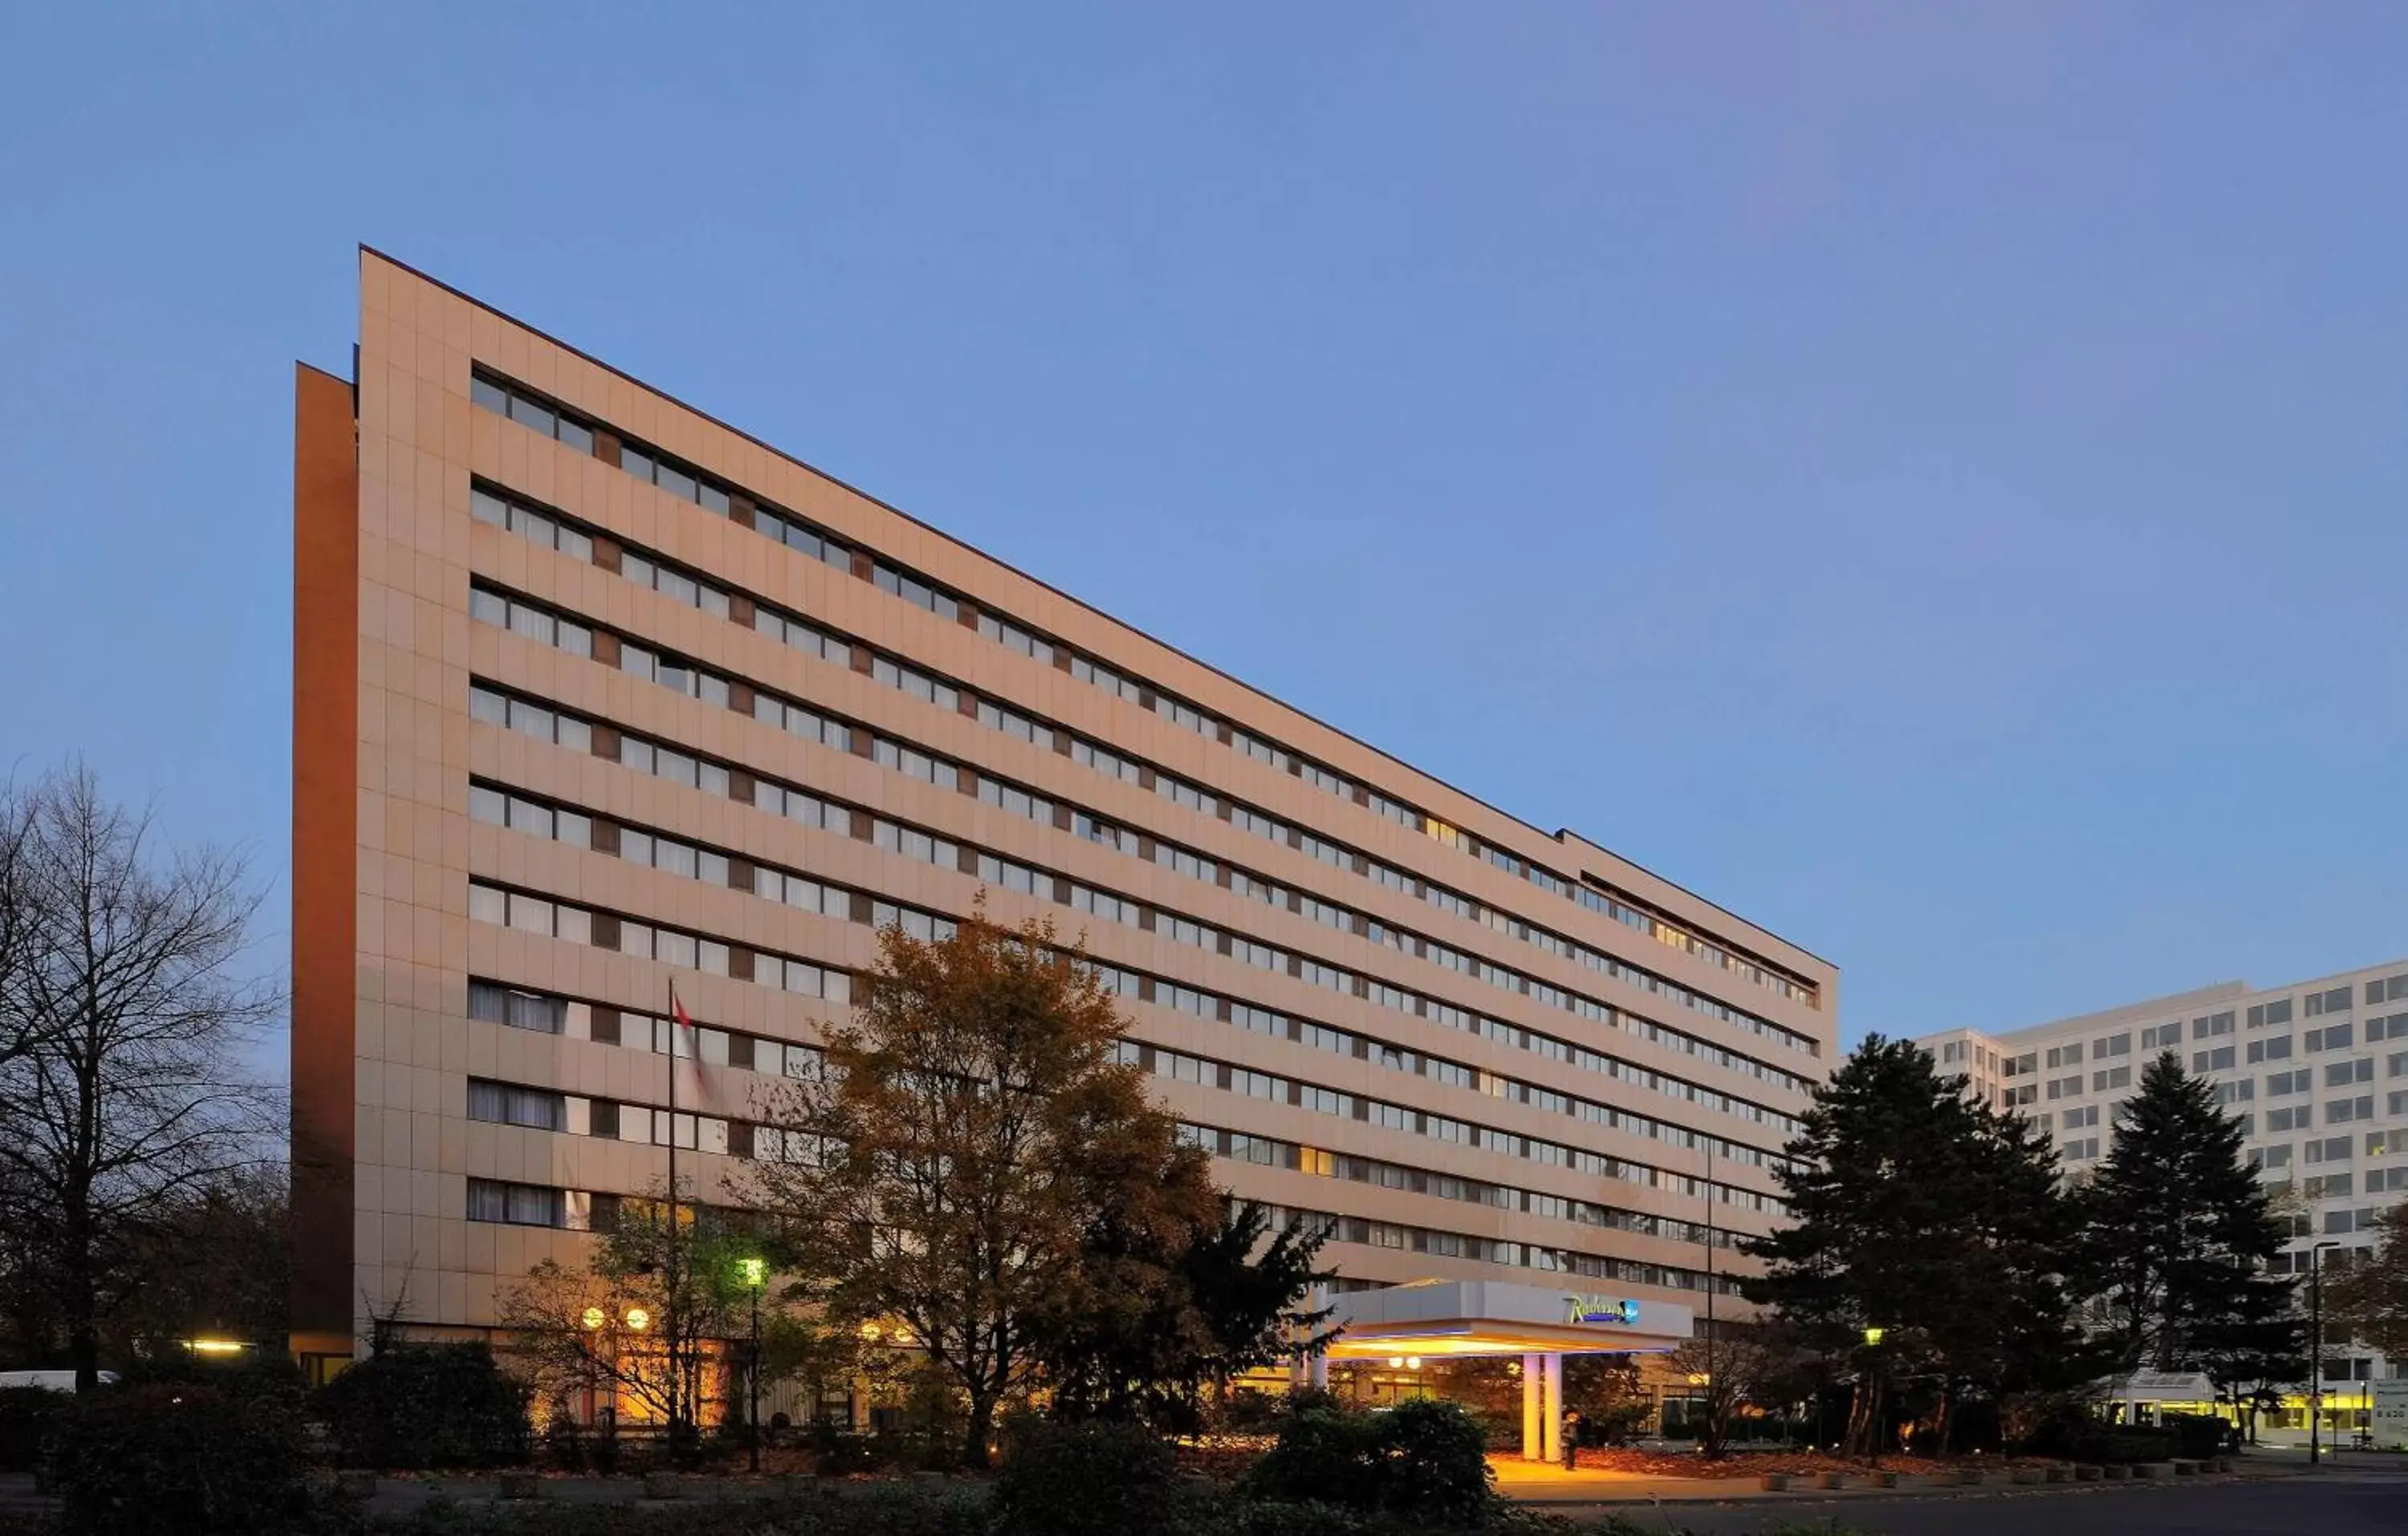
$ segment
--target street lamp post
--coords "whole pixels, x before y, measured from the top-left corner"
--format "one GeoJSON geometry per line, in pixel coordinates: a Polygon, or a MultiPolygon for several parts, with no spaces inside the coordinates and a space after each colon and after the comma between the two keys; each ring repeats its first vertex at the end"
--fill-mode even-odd
{"type": "Polygon", "coordinates": [[[751,1338],[747,1389],[750,1430],[749,1464],[752,1471],[758,1474],[761,1465],[760,1386],[762,1360],[760,1303],[767,1278],[766,1259],[758,1256],[748,1256],[739,1261],[743,1282],[751,1293],[751,1338]]]}
{"type": "Polygon", "coordinates": [[[2321,1417],[2323,1369],[2323,1319],[2321,1291],[2321,1252],[2342,1246],[2338,1242],[2322,1242],[2311,1247],[2312,1341],[2310,1387],[2308,1398],[2311,1425],[2310,1458],[2312,1467],[2321,1463],[2321,1417]]]}
{"type": "Polygon", "coordinates": [[[1878,1367],[1880,1347],[1885,1336],[1885,1328],[1878,1326],[1868,1326],[1862,1333],[1869,1351],[1869,1361],[1866,1375],[1868,1401],[1868,1455],[1870,1471],[1878,1471],[1878,1457],[1882,1430],[1880,1416],[1882,1410],[1878,1367]]]}

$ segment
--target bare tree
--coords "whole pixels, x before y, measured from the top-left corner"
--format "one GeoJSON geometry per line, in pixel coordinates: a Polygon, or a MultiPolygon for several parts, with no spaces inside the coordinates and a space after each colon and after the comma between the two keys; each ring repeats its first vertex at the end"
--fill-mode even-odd
{"type": "Polygon", "coordinates": [[[245,969],[251,922],[260,900],[241,859],[210,848],[161,850],[148,818],[107,803],[92,772],[79,765],[49,775],[11,799],[22,803],[0,925],[14,954],[0,998],[0,1040],[21,1042],[0,1067],[0,1213],[25,1240],[26,1282],[48,1291],[81,1389],[96,1385],[101,1322],[140,1281],[137,1241],[191,1193],[230,1169],[266,1158],[271,1097],[241,1066],[240,1049],[280,1013],[281,990],[245,969]]]}
{"type": "Polygon", "coordinates": [[[15,1004],[22,992],[22,975],[27,952],[28,903],[25,887],[35,797],[12,783],[0,784],[0,1068],[18,1059],[31,1048],[38,1024],[15,1004]]]}

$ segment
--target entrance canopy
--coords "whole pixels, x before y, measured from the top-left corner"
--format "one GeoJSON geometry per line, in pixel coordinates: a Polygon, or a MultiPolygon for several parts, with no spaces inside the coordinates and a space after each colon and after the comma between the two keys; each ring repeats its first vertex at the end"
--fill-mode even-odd
{"type": "Polygon", "coordinates": [[[1500,1356],[1669,1351],[1693,1336],[1693,1313],[1686,1305],[1601,1293],[1488,1281],[1420,1281],[1394,1287],[1348,1293],[1333,1299],[1331,1325],[1343,1329],[1327,1353],[1338,1359],[1500,1356]]]}

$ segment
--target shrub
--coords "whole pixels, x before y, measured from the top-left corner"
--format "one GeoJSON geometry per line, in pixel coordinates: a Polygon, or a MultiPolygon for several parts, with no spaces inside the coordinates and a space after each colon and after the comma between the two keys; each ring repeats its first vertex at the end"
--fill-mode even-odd
{"type": "Polygon", "coordinates": [[[300,1421],[269,1395],[244,1397],[199,1384],[161,1384],[80,1398],[58,1426],[50,1465],[63,1503],[63,1529],[72,1536],[210,1536],[304,1530],[323,1516],[309,1496],[300,1421]]]}
{"type": "Polygon", "coordinates": [[[1007,1536],[1120,1536],[1124,1532],[1157,1529],[1164,1525],[1174,1490],[1176,1457],[1171,1446],[1139,1426],[1097,1422],[1066,1423],[1031,1416],[1009,1426],[1005,1458],[994,1490],[998,1531],[1007,1536]]]}
{"type": "Polygon", "coordinates": [[[394,1344],[346,1370],[321,1390],[317,1402],[342,1466],[422,1469],[512,1465],[524,1461],[530,1449],[529,1391],[494,1363],[490,1348],[482,1343],[432,1344],[394,1344]]]}
{"type": "Polygon", "coordinates": [[[0,1388],[0,1471],[23,1472],[33,1471],[40,1462],[56,1426],[76,1402],[74,1396],[38,1387],[0,1388]]]}
{"type": "Polygon", "coordinates": [[[1497,1510],[1482,1430],[1469,1414],[1452,1402],[1420,1399],[1377,1414],[1316,1402],[1290,1415],[1275,1446],[1258,1461],[1246,1479],[1246,1490],[1262,1500],[1291,1503],[1324,1502],[1353,1510],[1398,1514],[1430,1523],[1470,1523],[1488,1518],[1497,1510]]]}
{"type": "Polygon", "coordinates": [[[2162,1426],[2172,1434],[2174,1444],[2174,1455],[2185,1459],[2202,1459],[2223,1454],[2229,1446],[2232,1430],[2226,1421],[2216,1415],[2168,1413],[2161,1415],[2162,1426]]]}

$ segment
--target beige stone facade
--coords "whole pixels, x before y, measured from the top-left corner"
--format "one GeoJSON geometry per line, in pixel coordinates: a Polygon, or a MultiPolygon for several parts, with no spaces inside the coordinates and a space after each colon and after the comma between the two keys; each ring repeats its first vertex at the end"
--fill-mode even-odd
{"type": "Polygon", "coordinates": [[[1778,1218],[1768,1161],[1834,1054],[1838,976],[1827,962],[1573,835],[1542,833],[393,261],[364,251],[356,383],[303,370],[296,429],[295,948],[296,1348],[335,1357],[397,1302],[423,1328],[490,1326],[497,1290],[666,1173],[667,1135],[696,1145],[684,1169],[712,1199],[773,1141],[752,1127],[758,1096],[808,1048],[889,920],[928,930],[985,897],[996,918],[1052,917],[1109,970],[1133,1021],[1131,1050],[1235,1193],[1335,1220],[1327,1255],[1352,1285],[1480,1278],[1701,1305],[1704,1224],[1744,1233],[1778,1218]],[[691,1126],[661,1125],[667,1063],[652,1045],[672,985],[705,1034],[709,1098],[691,1126]]]}

